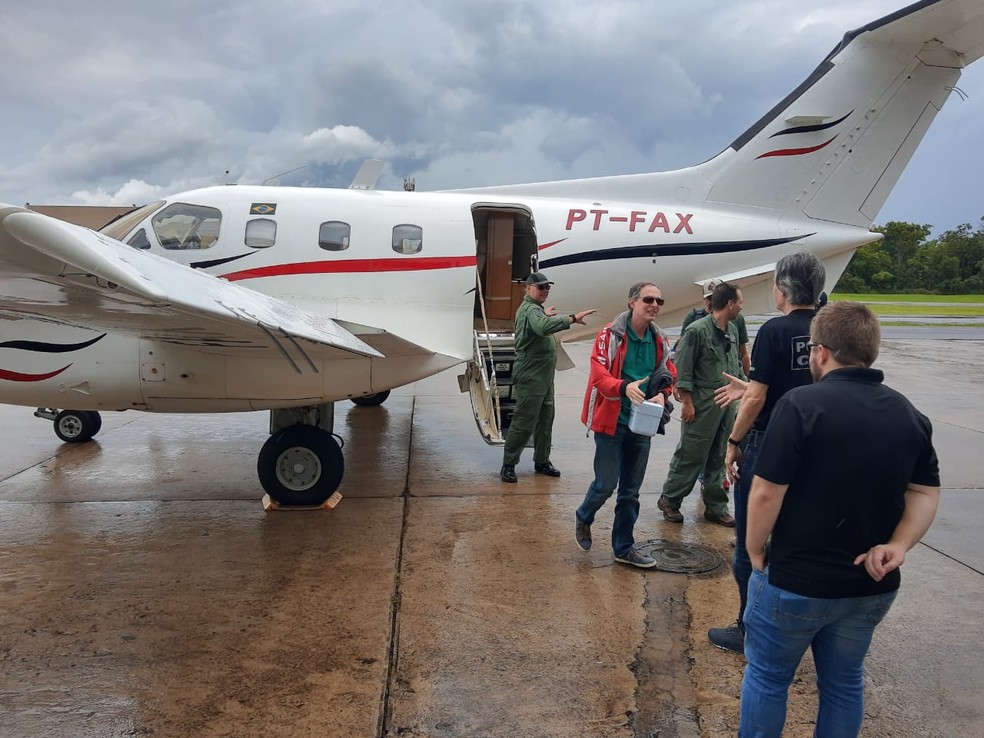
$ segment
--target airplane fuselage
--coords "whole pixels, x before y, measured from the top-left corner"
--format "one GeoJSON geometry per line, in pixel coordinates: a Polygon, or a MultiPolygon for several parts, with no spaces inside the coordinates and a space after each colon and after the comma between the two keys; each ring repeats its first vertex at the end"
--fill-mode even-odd
{"type": "Polygon", "coordinates": [[[832,285],[856,247],[878,236],[863,229],[807,221],[790,224],[769,211],[716,210],[684,204],[583,201],[561,198],[495,196],[468,192],[429,193],[224,186],[189,192],[172,198],[112,235],[131,245],[341,322],[386,358],[351,356],[320,362],[319,371],[299,373],[283,358],[228,356],[202,342],[190,345],[25,320],[3,320],[0,398],[6,403],[86,409],[136,409],[167,412],[239,411],[315,404],[392,389],[472,358],[475,330],[483,318],[476,306],[476,278],[485,257],[475,213],[520,214],[534,230],[537,264],[556,284],[549,301],[563,313],[596,307],[600,318],[567,338],[591,334],[624,307],[627,288],[638,280],[658,283],[667,301],[660,320],[670,327],[701,297],[696,286],[713,276],[732,275],[746,290],[746,310],[772,310],[769,268],[782,254],[807,248],[827,260],[832,285]],[[15,341],[34,341],[33,350],[16,347],[15,341]],[[97,339],[73,352],[64,349],[97,339]]]}

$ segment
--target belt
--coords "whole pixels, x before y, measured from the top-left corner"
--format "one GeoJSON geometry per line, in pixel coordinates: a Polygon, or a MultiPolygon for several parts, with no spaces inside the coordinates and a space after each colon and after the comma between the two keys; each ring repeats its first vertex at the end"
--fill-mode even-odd
{"type": "Polygon", "coordinates": [[[765,435],[765,431],[750,430],[746,435],[744,440],[746,446],[759,446],[764,439],[765,435]]]}

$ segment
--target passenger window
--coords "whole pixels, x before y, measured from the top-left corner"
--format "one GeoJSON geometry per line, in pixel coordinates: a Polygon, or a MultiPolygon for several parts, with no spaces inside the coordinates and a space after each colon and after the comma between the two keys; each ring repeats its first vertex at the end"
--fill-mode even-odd
{"type": "Polygon", "coordinates": [[[245,244],[250,247],[255,248],[268,248],[274,245],[276,238],[277,226],[276,222],[270,219],[252,219],[247,221],[245,235],[245,244]]]}
{"type": "Polygon", "coordinates": [[[137,249],[146,250],[151,248],[151,244],[147,236],[144,228],[141,228],[126,242],[132,247],[137,249]]]}
{"type": "Polygon", "coordinates": [[[167,207],[151,220],[155,234],[163,247],[170,250],[188,250],[207,249],[218,240],[221,221],[221,212],[214,208],[183,203],[176,203],[167,207]]]}
{"type": "Polygon", "coordinates": [[[345,250],[349,247],[351,231],[351,227],[348,223],[337,221],[329,221],[321,224],[319,231],[319,245],[321,249],[332,251],[340,251],[345,250]]]}
{"type": "Polygon", "coordinates": [[[403,224],[393,227],[392,247],[395,252],[402,254],[412,254],[419,253],[422,249],[422,228],[415,225],[403,224]]]}

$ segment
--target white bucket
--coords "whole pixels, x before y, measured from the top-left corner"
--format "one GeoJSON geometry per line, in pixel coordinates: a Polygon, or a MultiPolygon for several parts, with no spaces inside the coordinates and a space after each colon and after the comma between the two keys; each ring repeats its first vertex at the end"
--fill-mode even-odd
{"type": "Polygon", "coordinates": [[[633,404],[630,414],[629,423],[629,429],[634,433],[647,436],[656,436],[660,421],[663,415],[663,405],[655,402],[645,401],[640,404],[633,404]]]}

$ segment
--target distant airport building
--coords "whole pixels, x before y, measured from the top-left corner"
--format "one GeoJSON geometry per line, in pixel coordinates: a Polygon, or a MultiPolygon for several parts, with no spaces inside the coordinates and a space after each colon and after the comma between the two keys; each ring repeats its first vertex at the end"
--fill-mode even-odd
{"type": "Polygon", "coordinates": [[[95,230],[98,230],[114,220],[138,207],[137,205],[125,206],[85,206],[63,205],[32,205],[28,203],[24,206],[31,210],[48,216],[95,230]]]}

